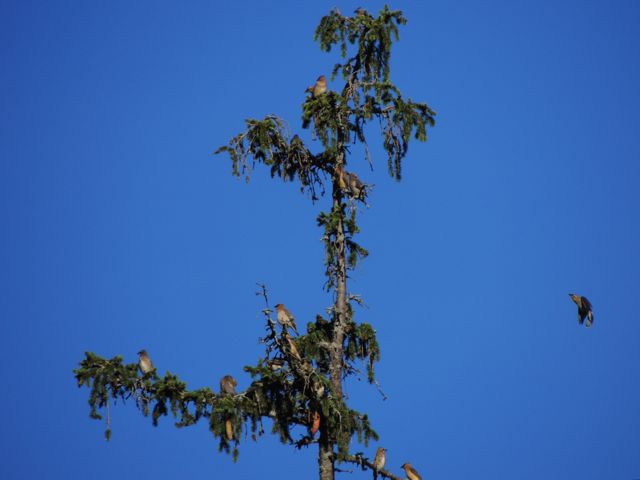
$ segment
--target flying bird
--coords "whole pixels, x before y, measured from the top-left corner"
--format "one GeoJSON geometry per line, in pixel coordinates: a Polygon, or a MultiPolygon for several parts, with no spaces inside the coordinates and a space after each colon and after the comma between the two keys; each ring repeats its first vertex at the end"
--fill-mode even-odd
{"type": "Polygon", "coordinates": [[[297,327],[296,325],[295,318],[291,312],[282,304],[276,304],[277,318],[278,322],[285,328],[290,328],[298,335],[297,327]]]}
{"type": "Polygon", "coordinates": [[[155,369],[151,360],[146,350],[142,349],[142,350],[138,352],[139,358],[139,367],[143,374],[146,375],[151,374],[155,369]]]}
{"type": "Polygon", "coordinates": [[[386,449],[382,447],[378,448],[373,462],[374,468],[374,478],[377,478],[378,472],[384,468],[386,461],[386,449]]]}
{"type": "Polygon", "coordinates": [[[325,93],[327,89],[327,84],[325,76],[321,74],[318,78],[315,84],[310,86],[306,90],[306,92],[311,92],[314,98],[319,96],[325,93]]]}
{"type": "Polygon", "coordinates": [[[406,463],[401,466],[405,471],[409,480],[422,480],[422,478],[419,474],[409,463],[406,463]]]}
{"type": "Polygon", "coordinates": [[[221,395],[235,395],[236,393],[237,382],[235,378],[230,375],[226,375],[220,379],[220,391],[221,395]]]}
{"type": "Polygon", "coordinates": [[[586,318],[586,327],[590,327],[593,323],[594,319],[591,303],[586,297],[577,295],[577,294],[570,293],[569,295],[576,304],[578,308],[578,321],[581,326],[584,323],[586,318]]]}

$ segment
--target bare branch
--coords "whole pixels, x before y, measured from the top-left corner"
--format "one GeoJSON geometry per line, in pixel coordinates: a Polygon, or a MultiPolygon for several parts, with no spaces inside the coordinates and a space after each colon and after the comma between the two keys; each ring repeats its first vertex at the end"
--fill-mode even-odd
{"type": "Polygon", "coordinates": [[[365,457],[360,454],[355,455],[346,457],[341,461],[351,463],[358,465],[365,471],[368,469],[378,473],[380,475],[391,480],[404,480],[404,477],[399,477],[384,469],[376,470],[373,463],[369,459],[365,457]]]}

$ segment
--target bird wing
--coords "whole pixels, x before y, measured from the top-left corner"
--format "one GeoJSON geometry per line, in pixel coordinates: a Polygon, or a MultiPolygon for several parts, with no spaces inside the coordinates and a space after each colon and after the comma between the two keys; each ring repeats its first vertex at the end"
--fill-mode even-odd
{"type": "Polygon", "coordinates": [[[422,478],[414,468],[410,466],[407,466],[407,474],[408,472],[409,476],[412,476],[414,480],[422,480],[422,478]]]}
{"type": "Polygon", "coordinates": [[[282,306],[281,308],[284,313],[288,316],[291,321],[294,321],[295,319],[295,317],[293,315],[286,307],[282,306]]]}
{"type": "Polygon", "coordinates": [[[592,306],[590,302],[586,297],[582,296],[581,298],[583,307],[588,310],[592,310],[592,306]]]}

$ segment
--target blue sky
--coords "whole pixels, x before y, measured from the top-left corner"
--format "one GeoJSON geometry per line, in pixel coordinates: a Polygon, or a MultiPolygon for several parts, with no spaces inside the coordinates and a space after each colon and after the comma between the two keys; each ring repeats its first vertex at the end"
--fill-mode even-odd
{"type": "MultiPolygon", "coordinates": [[[[0,434],[4,455],[1,478],[276,478],[315,478],[317,453],[282,446],[272,437],[243,442],[239,463],[220,453],[204,425],[177,431],[169,418],[156,429],[130,405],[113,409],[113,441],[103,441],[104,424],[88,419],[87,390],[77,390],[72,372],[86,349],[108,357],[121,353],[132,363],[139,348],[147,348],[160,371],[177,373],[193,388],[216,385],[223,374],[233,373],[243,389],[249,382],[241,367],[257,360],[263,328],[255,282],[267,283],[273,302],[285,302],[303,324],[330,305],[323,286],[322,246],[315,218],[325,201],[314,205],[291,184],[272,180],[259,168],[249,184],[231,177],[229,159],[210,154],[243,128],[243,119],[277,113],[299,133],[304,89],[339,59],[321,52],[311,37],[320,17],[336,5],[346,14],[360,3],[260,2],[41,2],[13,0],[0,4],[0,225],[0,300],[3,427],[0,434]]],[[[349,290],[364,296],[367,305],[356,317],[375,325],[383,349],[377,375],[389,399],[385,401],[365,382],[351,382],[346,388],[353,406],[369,413],[394,472],[409,461],[428,479],[639,479],[640,475],[640,326],[636,312],[640,280],[639,109],[640,3],[632,1],[396,2],[410,20],[392,54],[392,78],[407,97],[428,102],[439,114],[427,144],[411,144],[400,184],[387,177],[384,158],[371,131],[374,172],[356,149],[349,167],[376,187],[361,218],[361,241],[372,253],[353,277],[349,290]],[[589,296],[597,318],[591,330],[578,326],[569,291],[589,296]]],[[[376,12],[384,2],[370,1],[365,6],[376,12]]],[[[377,445],[353,447],[372,455],[377,445]]]]}

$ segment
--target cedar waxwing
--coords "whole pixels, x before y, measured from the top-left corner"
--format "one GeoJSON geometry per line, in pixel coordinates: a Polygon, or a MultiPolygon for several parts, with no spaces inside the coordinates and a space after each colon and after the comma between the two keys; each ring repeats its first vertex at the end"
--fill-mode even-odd
{"type": "Polygon", "coordinates": [[[291,312],[282,304],[277,304],[275,305],[277,312],[277,319],[280,324],[286,329],[287,327],[292,329],[298,335],[297,327],[295,322],[295,318],[291,312]]]}
{"type": "Polygon", "coordinates": [[[272,371],[276,371],[280,369],[284,366],[284,359],[279,357],[275,357],[267,362],[269,367],[272,371]]]}
{"type": "Polygon", "coordinates": [[[236,395],[236,390],[237,382],[234,377],[230,375],[226,375],[220,379],[220,395],[236,395]]]}
{"type": "Polygon", "coordinates": [[[367,12],[363,7],[359,7],[353,12],[358,16],[362,16],[367,14],[367,12]]]}
{"type": "Polygon", "coordinates": [[[338,164],[335,168],[335,170],[337,174],[338,184],[340,189],[344,191],[348,190],[348,180],[347,175],[344,170],[342,164],[338,164]]]}
{"type": "Polygon", "coordinates": [[[315,84],[307,88],[305,92],[311,92],[314,98],[319,96],[325,93],[327,89],[327,84],[325,76],[321,74],[318,78],[315,84]]]}
{"type": "Polygon", "coordinates": [[[288,343],[289,348],[291,355],[295,357],[298,360],[302,360],[302,359],[297,349],[295,342],[288,333],[285,332],[285,337],[288,343]]]}
{"type": "Polygon", "coordinates": [[[373,462],[374,468],[374,478],[378,478],[377,477],[378,472],[384,468],[386,461],[386,449],[382,447],[378,448],[373,462]]]}
{"type": "Polygon", "coordinates": [[[586,317],[586,327],[589,327],[593,324],[594,318],[591,304],[587,298],[583,296],[580,296],[572,293],[568,294],[578,307],[578,322],[582,325],[586,317]]]}
{"type": "Polygon", "coordinates": [[[418,473],[410,464],[406,463],[401,466],[405,471],[409,480],[422,480],[421,476],[418,473]]]}
{"type": "Polygon", "coordinates": [[[347,173],[348,182],[349,188],[353,197],[357,199],[361,199],[361,195],[365,192],[365,186],[360,180],[355,173],[351,173],[347,173]]]}
{"type": "Polygon", "coordinates": [[[139,358],[139,367],[143,374],[146,375],[152,373],[155,369],[151,360],[146,351],[144,349],[138,352],[139,358]]]}
{"type": "Polygon", "coordinates": [[[313,414],[313,418],[312,425],[310,431],[310,435],[313,437],[320,427],[320,416],[319,412],[315,411],[313,414]]]}
{"type": "Polygon", "coordinates": [[[338,184],[341,190],[349,193],[354,198],[361,200],[364,193],[366,193],[366,185],[362,183],[355,173],[346,172],[340,163],[335,169],[337,174],[338,184]]]}

